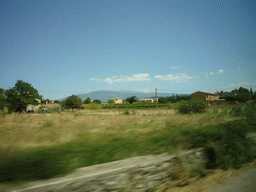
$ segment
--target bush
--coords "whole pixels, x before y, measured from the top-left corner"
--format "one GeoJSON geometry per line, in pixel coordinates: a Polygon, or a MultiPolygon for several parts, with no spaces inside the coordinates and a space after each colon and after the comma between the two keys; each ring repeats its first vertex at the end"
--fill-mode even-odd
{"type": "Polygon", "coordinates": [[[246,137],[247,132],[251,131],[244,120],[240,120],[238,121],[230,122],[216,125],[212,126],[206,126],[194,129],[188,128],[179,129],[170,127],[168,129],[168,133],[165,135],[168,135],[170,144],[169,145],[178,147],[178,145],[182,149],[188,149],[204,147],[208,150],[207,151],[208,161],[206,167],[209,168],[216,168],[216,167],[224,169],[233,168],[239,168],[242,164],[252,160],[255,157],[256,147],[252,140],[246,137]]]}
{"type": "Polygon", "coordinates": [[[97,104],[101,104],[101,101],[97,99],[96,99],[92,101],[94,102],[93,103],[97,104]]]}
{"type": "Polygon", "coordinates": [[[243,116],[244,114],[241,106],[236,106],[232,107],[229,113],[231,116],[236,117],[243,116]]]}
{"type": "Polygon", "coordinates": [[[54,108],[47,108],[47,111],[45,112],[50,113],[59,113],[60,112],[60,108],[56,107],[52,107],[54,108]]]}
{"type": "Polygon", "coordinates": [[[244,115],[250,123],[254,123],[255,125],[256,121],[256,104],[250,104],[252,105],[247,105],[244,109],[244,115]]]}
{"type": "Polygon", "coordinates": [[[3,110],[0,110],[0,116],[1,114],[4,118],[7,113],[8,115],[9,109],[7,107],[4,107],[3,110]]]}
{"type": "Polygon", "coordinates": [[[203,101],[197,100],[181,100],[178,104],[177,108],[175,109],[177,109],[179,113],[185,114],[194,113],[200,113],[204,112],[208,105],[203,101]]]}
{"type": "Polygon", "coordinates": [[[84,104],[90,104],[92,102],[90,98],[88,96],[86,100],[84,100],[84,104]]]}
{"type": "Polygon", "coordinates": [[[123,114],[128,115],[130,114],[129,110],[125,110],[123,113],[123,114]]]}
{"type": "Polygon", "coordinates": [[[169,103],[170,101],[166,98],[162,97],[158,99],[158,103],[169,103]]]}

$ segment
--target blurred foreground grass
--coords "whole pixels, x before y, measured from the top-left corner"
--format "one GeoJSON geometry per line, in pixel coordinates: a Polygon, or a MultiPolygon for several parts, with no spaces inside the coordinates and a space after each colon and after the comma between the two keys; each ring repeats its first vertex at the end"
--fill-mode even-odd
{"type": "Polygon", "coordinates": [[[181,115],[176,113],[173,109],[163,109],[133,110],[126,115],[125,110],[117,109],[104,109],[76,111],[75,113],[47,114],[11,114],[1,117],[0,132],[1,130],[0,147],[0,182],[10,182],[25,181],[43,179],[65,175],[73,171],[78,168],[147,154],[157,154],[165,152],[173,153],[178,149],[188,149],[202,147],[212,148],[215,152],[215,161],[207,163],[209,168],[213,168],[217,167],[225,169],[230,168],[239,168],[242,164],[254,158],[256,152],[255,145],[250,145],[250,141],[245,136],[248,131],[255,131],[255,119],[253,116],[250,121],[243,117],[233,117],[230,112],[231,108],[227,106],[225,107],[210,107],[206,113],[181,115]]]}

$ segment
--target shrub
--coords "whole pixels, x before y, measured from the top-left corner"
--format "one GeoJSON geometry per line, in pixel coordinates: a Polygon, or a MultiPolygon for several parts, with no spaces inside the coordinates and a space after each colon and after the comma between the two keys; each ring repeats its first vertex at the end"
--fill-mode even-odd
{"type": "Polygon", "coordinates": [[[9,109],[7,107],[4,107],[3,110],[0,110],[0,116],[1,114],[4,118],[7,113],[8,115],[9,109]]]}
{"type": "Polygon", "coordinates": [[[213,109],[212,113],[213,115],[217,115],[219,112],[219,110],[217,109],[213,109]]]}
{"type": "Polygon", "coordinates": [[[219,117],[223,117],[228,115],[229,113],[229,109],[227,108],[222,108],[218,114],[217,116],[219,117]]]}
{"type": "Polygon", "coordinates": [[[96,99],[92,101],[94,102],[92,103],[101,104],[101,101],[97,99],[96,99]]]}
{"type": "Polygon", "coordinates": [[[207,157],[211,156],[209,161],[206,165],[207,168],[213,168],[218,167],[223,169],[234,168],[239,168],[242,164],[255,158],[256,147],[252,140],[246,137],[246,133],[250,131],[251,127],[245,126],[245,121],[238,121],[231,122],[210,126],[206,126],[194,129],[188,128],[179,129],[170,127],[168,129],[168,133],[169,141],[171,146],[181,147],[183,149],[188,149],[195,148],[204,147],[211,150],[211,154],[207,152],[207,157]]]}
{"type": "Polygon", "coordinates": [[[166,98],[162,97],[158,99],[158,103],[169,103],[169,100],[166,98]]]}
{"type": "Polygon", "coordinates": [[[86,100],[84,100],[84,104],[90,104],[92,102],[90,98],[88,96],[86,100]]]}
{"type": "Polygon", "coordinates": [[[47,111],[45,112],[50,113],[55,113],[60,112],[60,108],[56,107],[52,107],[54,108],[47,108],[47,111]]]}
{"type": "Polygon", "coordinates": [[[244,115],[247,119],[249,121],[252,123],[255,123],[256,121],[256,104],[250,104],[252,105],[247,105],[244,109],[244,115]]]}
{"type": "Polygon", "coordinates": [[[177,108],[175,108],[179,111],[177,112],[184,114],[188,114],[192,112],[193,113],[200,113],[204,112],[207,107],[207,105],[204,101],[196,100],[181,100],[178,104],[177,108]]]}
{"type": "Polygon", "coordinates": [[[129,110],[125,110],[123,113],[123,114],[128,115],[130,114],[129,110]]]}
{"type": "Polygon", "coordinates": [[[232,107],[229,113],[230,115],[236,117],[243,116],[244,114],[241,106],[236,106],[232,107]]]}

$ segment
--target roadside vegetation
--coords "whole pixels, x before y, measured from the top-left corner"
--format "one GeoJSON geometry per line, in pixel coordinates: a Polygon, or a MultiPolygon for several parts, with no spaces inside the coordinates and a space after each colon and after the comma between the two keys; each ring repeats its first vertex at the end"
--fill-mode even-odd
{"type": "MultiPolygon", "coordinates": [[[[59,113],[43,114],[22,114],[14,113],[1,116],[1,120],[0,129],[1,133],[0,144],[0,182],[14,182],[34,180],[55,177],[67,174],[78,168],[137,156],[151,154],[159,154],[165,152],[174,153],[178,150],[184,150],[201,147],[205,147],[212,152],[212,158],[207,164],[205,168],[220,168],[224,169],[233,168],[238,168],[243,164],[255,158],[256,149],[250,144],[253,142],[245,137],[246,133],[250,131],[255,131],[256,122],[255,117],[256,110],[255,105],[250,105],[242,104],[234,106],[224,105],[207,107],[199,113],[194,112],[183,114],[179,111],[183,102],[178,102],[171,105],[157,108],[147,108],[148,103],[133,103],[132,105],[146,107],[141,109],[131,108],[98,108],[95,106],[105,106],[97,104],[87,104],[90,108],[82,110],[68,111],[59,113]]],[[[202,172],[195,170],[191,175],[199,174],[202,172]]]]}

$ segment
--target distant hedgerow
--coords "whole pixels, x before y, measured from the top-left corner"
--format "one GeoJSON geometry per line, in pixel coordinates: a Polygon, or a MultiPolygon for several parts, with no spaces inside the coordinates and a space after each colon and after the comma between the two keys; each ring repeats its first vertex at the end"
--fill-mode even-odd
{"type": "Polygon", "coordinates": [[[177,109],[179,113],[183,114],[196,113],[200,113],[204,112],[208,105],[207,106],[206,102],[198,100],[181,100],[178,104],[177,108],[175,109],[177,109]]]}

